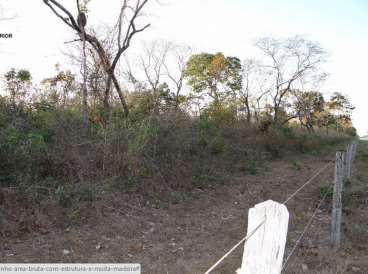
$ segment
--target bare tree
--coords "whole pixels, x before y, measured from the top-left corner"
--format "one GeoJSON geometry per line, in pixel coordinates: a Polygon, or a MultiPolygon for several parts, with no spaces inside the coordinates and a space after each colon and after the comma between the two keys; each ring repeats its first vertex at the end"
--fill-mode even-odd
{"type": "Polygon", "coordinates": [[[163,75],[163,70],[165,66],[166,59],[169,52],[172,48],[172,43],[160,40],[156,40],[148,44],[144,44],[144,54],[140,56],[140,64],[142,69],[145,76],[146,81],[148,84],[153,94],[156,95],[159,86],[161,82],[161,79],[163,75]]]}
{"type": "MultiPolygon", "coordinates": [[[[86,56],[87,84],[89,91],[89,104],[95,105],[101,103],[102,105],[105,100],[105,90],[106,86],[107,74],[104,68],[98,53],[91,45],[87,43],[86,48],[87,53],[86,56]]],[[[110,34],[112,30],[107,26],[102,26],[98,30],[99,35],[97,35],[95,30],[89,30],[96,36],[101,36],[100,41],[110,59],[113,54],[114,50],[113,40],[110,34]],[[102,34],[106,35],[104,38],[102,34]]],[[[66,51],[63,51],[63,54],[70,60],[73,65],[78,65],[83,64],[84,54],[83,46],[78,43],[73,46],[66,51]]]]}
{"type": "Polygon", "coordinates": [[[242,88],[240,91],[240,101],[243,105],[246,111],[246,118],[249,123],[251,120],[251,102],[250,102],[252,94],[255,93],[255,81],[254,77],[257,72],[257,61],[253,59],[245,59],[243,63],[242,69],[243,75],[243,83],[242,88]]]}
{"type": "Polygon", "coordinates": [[[181,45],[175,45],[172,50],[173,63],[171,68],[165,63],[166,74],[174,86],[175,105],[175,109],[178,109],[181,102],[181,93],[183,88],[186,68],[187,68],[187,62],[192,52],[191,48],[189,46],[181,45]]]}
{"type": "Polygon", "coordinates": [[[109,103],[108,99],[112,84],[113,84],[117,92],[124,110],[125,115],[128,116],[129,110],[124,96],[118,80],[115,74],[115,70],[119,60],[122,55],[129,47],[134,36],[138,33],[143,31],[151,25],[147,24],[141,28],[137,28],[136,23],[137,19],[143,14],[142,11],[149,0],[124,0],[121,6],[119,15],[116,26],[117,35],[116,36],[116,51],[112,57],[109,56],[100,40],[92,33],[88,31],[84,31],[78,24],[72,13],[56,0],[43,0],[46,5],[52,10],[54,14],[79,35],[80,39],[84,36],[85,40],[89,43],[98,54],[104,69],[108,77],[105,91],[104,102],[105,106],[108,107],[109,103]]]}
{"type": "Polygon", "coordinates": [[[320,81],[324,79],[326,74],[321,71],[321,66],[324,62],[326,57],[326,53],[322,47],[316,42],[309,41],[297,36],[292,38],[282,39],[276,39],[272,37],[267,37],[259,39],[256,43],[256,47],[262,51],[265,56],[265,63],[263,66],[269,76],[271,81],[268,89],[272,98],[273,114],[274,123],[280,122],[280,112],[283,106],[285,97],[293,90],[300,89],[314,81],[320,81]]]}
{"type": "Polygon", "coordinates": [[[269,93],[269,89],[265,89],[265,82],[267,82],[268,75],[265,75],[261,62],[259,60],[252,58],[248,58],[243,61],[242,68],[242,76],[243,82],[242,87],[239,92],[239,100],[241,105],[240,109],[246,112],[246,120],[250,123],[252,116],[252,111],[255,119],[258,120],[258,115],[261,110],[262,106],[262,101],[267,94],[269,93]]]}
{"type": "Polygon", "coordinates": [[[75,0],[77,1],[78,13],[77,21],[79,29],[81,30],[82,50],[83,55],[82,66],[82,73],[83,77],[82,88],[82,94],[83,116],[83,122],[85,133],[87,132],[89,122],[88,115],[88,104],[87,77],[87,65],[86,44],[86,35],[85,28],[87,21],[85,13],[86,11],[86,6],[82,7],[80,3],[80,0],[75,0]]]}
{"type": "Polygon", "coordinates": [[[142,53],[138,58],[136,69],[137,68],[136,72],[132,70],[129,60],[126,60],[128,69],[125,73],[125,75],[128,80],[133,86],[136,91],[150,91],[156,103],[159,103],[161,98],[163,89],[170,92],[166,95],[166,99],[170,101],[170,105],[177,110],[182,100],[181,92],[184,84],[184,78],[187,60],[188,60],[191,51],[189,47],[162,40],[155,40],[149,43],[144,43],[142,53]]]}

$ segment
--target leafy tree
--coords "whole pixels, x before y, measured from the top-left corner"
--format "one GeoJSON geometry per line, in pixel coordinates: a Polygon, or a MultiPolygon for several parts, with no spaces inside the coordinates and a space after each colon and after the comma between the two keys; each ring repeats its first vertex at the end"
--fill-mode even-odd
{"type": "Polygon", "coordinates": [[[335,115],[336,119],[335,121],[336,125],[336,129],[338,132],[340,128],[345,129],[351,127],[352,127],[352,112],[355,108],[351,103],[346,95],[344,95],[338,92],[335,92],[331,97],[329,102],[328,103],[328,107],[331,112],[335,115]]]}
{"type": "Polygon", "coordinates": [[[5,79],[6,89],[9,91],[10,95],[10,99],[13,105],[14,108],[15,106],[18,101],[19,102],[23,101],[27,92],[27,87],[29,87],[31,83],[31,75],[29,71],[24,69],[18,70],[16,70],[13,68],[4,75],[5,79]]]}
{"type": "Polygon", "coordinates": [[[75,89],[75,75],[72,74],[70,70],[65,71],[61,70],[60,71],[59,65],[56,65],[56,70],[57,74],[55,76],[42,80],[41,84],[46,84],[50,86],[52,92],[51,96],[53,99],[54,103],[59,103],[63,108],[65,107],[68,95],[70,93],[75,89]]]}
{"type": "Polygon", "coordinates": [[[210,97],[216,102],[226,100],[229,96],[239,92],[242,86],[242,76],[241,71],[242,67],[239,59],[235,57],[226,57],[221,53],[213,54],[204,53],[191,56],[187,64],[187,68],[185,74],[188,80],[188,83],[192,88],[195,93],[200,94],[206,93],[210,97]]]}
{"type": "Polygon", "coordinates": [[[346,95],[344,95],[338,92],[335,92],[331,97],[329,103],[328,102],[329,107],[331,110],[339,112],[341,114],[351,114],[352,110],[356,109],[355,108],[351,103],[346,95]]]}
{"type": "Polygon", "coordinates": [[[329,132],[329,129],[331,126],[336,124],[336,118],[326,107],[326,103],[324,109],[324,110],[320,112],[316,115],[317,117],[317,122],[316,122],[319,128],[325,128],[328,135],[329,132]]]}
{"type": "Polygon", "coordinates": [[[158,87],[158,88],[160,96],[160,106],[166,109],[173,109],[177,110],[180,105],[186,101],[186,96],[178,94],[177,89],[174,93],[170,88],[169,85],[165,82],[158,87]]]}
{"type": "Polygon", "coordinates": [[[310,131],[314,131],[314,126],[317,122],[318,114],[324,110],[325,102],[323,95],[319,92],[313,91],[306,92],[298,91],[294,91],[293,93],[296,99],[294,103],[294,107],[298,118],[301,124],[306,127],[310,131]]]}

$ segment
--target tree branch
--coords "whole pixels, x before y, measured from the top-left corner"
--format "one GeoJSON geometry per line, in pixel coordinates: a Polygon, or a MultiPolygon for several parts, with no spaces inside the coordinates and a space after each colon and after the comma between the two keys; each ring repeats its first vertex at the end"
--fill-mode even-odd
{"type": "Polygon", "coordinates": [[[77,23],[73,16],[66,8],[56,1],[54,0],[44,0],[44,3],[53,11],[56,16],[60,18],[63,22],[78,32],[81,32],[77,23]],[[59,13],[56,10],[49,2],[50,2],[66,14],[70,21],[69,23],[68,20],[59,13]]]}

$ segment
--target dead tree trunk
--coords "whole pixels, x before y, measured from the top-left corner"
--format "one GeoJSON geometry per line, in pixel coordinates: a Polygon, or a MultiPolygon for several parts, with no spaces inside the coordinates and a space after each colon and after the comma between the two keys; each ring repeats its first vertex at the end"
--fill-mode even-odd
{"type": "Polygon", "coordinates": [[[82,86],[82,98],[83,118],[83,122],[84,134],[87,134],[88,129],[89,125],[88,108],[88,100],[87,79],[87,65],[86,44],[86,34],[85,32],[86,18],[85,14],[81,10],[80,4],[79,0],[77,0],[78,14],[78,20],[77,20],[80,31],[81,29],[80,35],[82,43],[82,49],[83,53],[82,66],[83,81],[82,86]]]}
{"type": "MultiPolygon", "coordinates": [[[[64,23],[77,32],[80,37],[84,36],[85,41],[87,42],[95,49],[99,56],[103,65],[104,70],[108,76],[107,85],[105,92],[104,105],[109,108],[109,102],[108,100],[112,82],[119,96],[125,115],[128,116],[129,110],[124,96],[115,74],[115,68],[121,56],[129,47],[132,39],[135,34],[143,31],[151,25],[148,24],[141,28],[136,28],[136,19],[142,14],[142,10],[149,0],[136,0],[134,5],[130,5],[129,0],[124,0],[119,14],[118,23],[117,51],[114,58],[110,59],[107,54],[101,42],[97,38],[96,36],[89,34],[78,24],[71,12],[56,0],[44,0],[44,2],[53,12],[57,17],[61,19],[64,23]],[[126,29],[123,34],[123,19],[128,19],[128,23],[124,25],[126,29]]],[[[77,0],[77,5],[79,4],[79,0],[77,0]]]]}

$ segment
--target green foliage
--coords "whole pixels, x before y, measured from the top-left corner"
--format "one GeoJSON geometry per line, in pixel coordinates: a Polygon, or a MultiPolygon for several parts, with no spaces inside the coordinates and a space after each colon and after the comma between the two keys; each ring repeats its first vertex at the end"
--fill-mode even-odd
{"type": "Polygon", "coordinates": [[[138,93],[135,93],[130,95],[130,119],[134,121],[140,121],[147,118],[148,117],[152,114],[156,104],[157,99],[149,92],[142,92],[138,93]]]}
{"type": "Polygon", "coordinates": [[[320,189],[320,196],[321,198],[325,196],[326,194],[327,196],[325,197],[330,198],[332,198],[333,194],[333,186],[329,185],[325,186],[321,186],[320,189]]]}
{"type": "Polygon", "coordinates": [[[180,112],[180,106],[187,101],[187,97],[183,95],[177,95],[171,91],[166,83],[164,83],[159,86],[155,92],[153,92],[150,90],[145,90],[131,93],[129,96],[130,120],[134,122],[143,120],[147,118],[152,115],[156,115],[160,113],[171,111],[180,112]]]}
{"type": "Polygon", "coordinates": [[[5,78],[8,84],[9,83],[10,85],[15,84],[17,84],[21,82],[29,82],[31,79],[31,75],[29,71],[24,69],[19,70],[17,71],[13,68],[5,74],[5,78]]]}
{"type": "MultiPolygon", "coordinates": [[[[332,134],[310,133],[291,126],[274,125],[269,111],[260,112],[258,123],[246,122],[239,117],[237,105],[231,100],[213,100],[202,109],[200,117],[192,117],[187,110],[177,108],[177,100],[166,85],[162,85],[157,93],[146,92],[131,94],[129,100],[131,114],[129,118],[124,117],[121,107],[113,104],[108,112],[102,105],[92,105],[90,111],[90,127],[88,133],[82,135],[82,108],[78,101],[65,105],[47,96],[42,96],[32,102],[14,101],[7,97],[0,97],[0,187],[11,187],[17,190],[20,197],[32,200],[34,204],[41,206],[44,200],[52,199],[67,210],[75,209],[77,203],[93,202],[101,198],[99,188],[103,188],[113,192],[120,191],[126,194],[137,193],[154,197],[155,206],[163,206],[162,193],[173,193],[167,201],[176,203],[185,199],[180,194],[194,187],[203,189],[229,181],[226,176],[234,165],[241,163],[241,171],[253,175],[259,174],[262,155],[277,157],[288,151],[299,151],[307,153],[319,153],[324,148],[345,141],[347,137],[332,134]]],[[[72,222],[78,222],[81,216],[79,211],[74,211],[67,217],[72,222]]],[[[300,167],[296,161],[292,166],[297,171],[300,167]]],[[[229,82],[227,89],[237,89],[229,82]]],[[[216,65],[222,67],[220,55],[216,65]]],[[[19,79],[26,80],[28,75],[21,75],[19,79]]]]}
{"type": "Polygon", "coordinates": [[[287,145],[288,140],[283,133],[282,129],[278,127],[273,126],[269,126],[266,133],[262,131],[261,130],[262,135],[260,139],[260,142],[264,149],[272,155],[272,157],[280,157],[285,150],[285,148],[288,144],[287,145]]]}
{"type": "Polygon", "coordinates": [[[202,116],[209,120],[215,125],[218,127],[222,127],[221,126],[234,124],[236,120],[236,114],[235,110],[232,106],[228,106],[223,103],[216,101],[212,103],[203,111],[202,116]]]}
{"type": "Polygon", "coordinates": [[[219,177],[208,174],[197,174],[199,175],[194,175],[192,178],[192,183],[194,187],[202,189],[208,187],[218,184],[223,184],[224,182],[224,178],[219,177]]]}
{"type": "Polygon", "coordinates": [[[213,154],[219,154],[223,152],[224,152],[225,148],[224,140],[220,134],[217,134],[212,140],[210,145],[210,149],[213,154]]]}
{"type": "Polygon", "coordinates": [[[294,91],[294,95],[296,99],[294,103],[294,107],[300,122],[304,126],[309,130],[313,130],[314,125],[317,125],[318,115],[325,110],[325,101],[323,96],[320,92],[312,91],[294,91]]]}
{"type": "Polygon", "coordinates": [[[345,132],[346,134],[351,136],[352,137],[356,137],[357,135],[357,129],[354,127],[349,127],[345,129],[345,132]]]}
{"type": "Polygon", "coordinates": [[[61,206],[66,207],[69,205],[70,205],[70,198],[68,194],[67,193],[66,189],[64,185],[59,185],[55,190],[55,197],[58,202],[61,206]]]}
{"type": "Polygon", "coordinates": [[[356,133],[354,128],[352,124],[352,112],[355,108],[351,103],[346,95],[344,95],[338,92],[335,92],[331,97],[329,102],[327,104],[328,108],[332,111],[334,112],[334,120],[333,120],[336,131],[347,130],[352,137],[356,133]]]}
{"type": "Polygon", "coordinates": [[[95,184],[84,183],[80,185],[77,190],[77,196],[79,201],[92,202],[98,199],[97,192],[97,190],[95,184]]]}
{"type": "Polygon", "coordinates": [[[242,86],[241,63],[239,59],[235,57],[226,57],[221,53],[213,54],[203,53],[191,56],[187,64],[187,69],[184,75],[188,78],[188,83],[192,88],[195,93],[201,93],[205,92],[216,101],[221,101],[227,98],[231,92],[236,92],[240,90],[242,86]],[[220,91],[220,85],[222,85],[226,88],[220,91]]]}
{"type": "Polygon", "coordinates": [[[258,173],[258,169],[257,162],[253,160],[249,161],[247,164],[246,171],[250,173],[248,174],[255,175],[258,173]]]}
{"type": "Polygon", "coordinates": [[[368,142],[366,141],[362,141],[358,144],[360,145],[357,147],[361,149],[357,149],[357,159],[364,161],[368,161],[368,142]]]}
{"type": "Polygon", "coordinates": [[[187,200],[190,195],[190,193],[182,191],[172,191],[174,192],[170,192],[169,197],[169,202],[171,202],[173,204],[178,204],[186,200],[187,200]]]}
{"type": "Polygon", "coordinates": [[[208,108],[204,110],[199,120],[199,134],[198,143],[204,148],[208,146],[212,154],[219,154],[225,151],[225,144],[223,136],[223,128],[230,125],[234,124],[236,120],[234,114],[233,109],[218,104],[212,103],[208,108]]]}
{"type": "Polygon", "coordinates": [[[301,170],[302,166],[300,163],[301,162],[295,161],[293,161],[292,164],[292,168],[297,171],[301,170]]]}
{"type": "Polygon", "coordinates": [[[263,133],[267,132],[273,123],[273,121],[271,115],[267,112],[262,112],[260,115],[260,120],[258,126],[259,131],[263,132],[263,133]]]}
{"type": "Polygon", "coordinates": [[[330,108],[335,110],[339,110],[347,114],[350,114],[353,109],[354,111],[354,107],[351,104],[347,96],[342,94],[338,92],[335,92],[331,97],[329,102],[329,106],[330,108]]]}
{"type": "Polygon", "coordinates": [[[27,70],[22,69],[17,72],[17,76],[16,76],[19,80],[19,81],[23,82],[27,82],[31,80],[31,75],[29,71],[27,70]]]}
{"type": "Polygon", "coordinates": [[[77,210],[74,210],[70,213],[69,213],[67,217],[68,217],[69,221],[74,224],[79,224],[81,220],[81,213],[79,209],[75,209],[77,210]]]}
{"type": "MultiPolygon", "coordinates": [[[[14,121],[4,126],[0,134],[0,159],[1,165],[0,178],[0,182],[10,185],[17,184],[18,180],[17,175],[19,170],[28,171],[35,170],[39,170],[40,159],[45,152],[47,148],[43,132],[36,129],[26,129],[18,125],[14,121]]],[[[24,123],[27,121],[22,119],[20,123],[24,123]]]]}
{"type": "Polygon", "coordinates": [[[27,92],[27,88],[28,88],[31,82],[31,75],[29,71],[24,69],[18,70],[18,71],[13,68],[11,70],[7,72],[4,76],[5,80],[6,90],[9,92],[11,101],[14,109],[16,102],[22,102],[27,92]]]}
{"type": "MultiPolygon", "coordinates": [[[[56,65],[56,75],[48,78],[43,79],[41,82],[42,85],[48,88],[48,92],[45,95],[44,101],[40,103],[45,103],[54,106],[54,107],[59,105],[65,107],[68,103],[68,94],[73,92],[76,88],[76,76],[69,71],[70,70],[64,71],[60,70],[59,65],[56,65]]],[[[93,88],[90,92],[91,96],[95,96],[95,91],[93,88]]]]}

